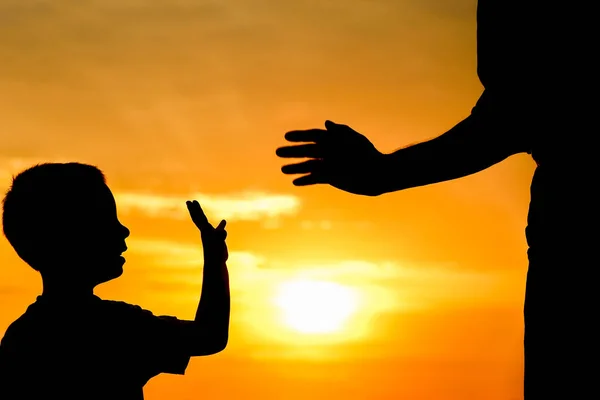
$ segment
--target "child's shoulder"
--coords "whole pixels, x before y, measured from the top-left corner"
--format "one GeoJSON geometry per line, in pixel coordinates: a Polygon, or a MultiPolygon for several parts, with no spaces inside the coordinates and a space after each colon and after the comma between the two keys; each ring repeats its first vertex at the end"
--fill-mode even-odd
{"type": "Polygon", "coordinates": [[[140,308],[140,307],[134,304],[128,303],[124,301],[103,299],[98,298],[98,299],[100,303],[104,307],[118,309],[130,309],[135,308],[133,309],[140,308]]]}
{"type": "Polygon", "coordinates": [[[135,304],[128,303],[124,301],[99,299],[102,306],[105,312],[122,314],[128,316],[142,315],[150,312],[135,304]]]}
{"type": "Polygon", "coordinates": [[[20,338],[30,337],[35,330],[35,326],[39,321],[39,316],[34,302],[33,304],[29,305],[22,315],[21,315],[8,326],[0,342],[0,344],[5,346],[20,338]]]}

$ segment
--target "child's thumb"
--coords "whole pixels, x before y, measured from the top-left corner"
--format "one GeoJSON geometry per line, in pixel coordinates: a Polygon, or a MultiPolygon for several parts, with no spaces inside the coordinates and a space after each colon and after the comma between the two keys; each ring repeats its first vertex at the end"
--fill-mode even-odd
{"type": "Polygon", "coordinates": [[[223,230],[225,228],[226,224],[226,220],[221,220],[221,221],[218,225],[216,229],[219,230],[223,230]]]}

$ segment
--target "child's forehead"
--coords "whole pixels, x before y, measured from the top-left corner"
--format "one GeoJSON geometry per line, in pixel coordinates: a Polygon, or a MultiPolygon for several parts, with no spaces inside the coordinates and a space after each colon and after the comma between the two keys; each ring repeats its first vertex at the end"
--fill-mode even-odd
{"type": "Polygon", "coordinates": [[[114,207],[116,204],[115,199],[110,188],[106,185],[102,185],[104,186],[99,187],[97,191],[90,193],[90,198],[96,203],[101,205],[106,206],[114,207]]]}
{"type": "Polygon", "coordinates": [[[116,208],[115,199],[110,189],[105,185],[95,185],[97,186],[86,188],[81,190],[74,200],[75,207],[79,209],[84,210],[92,208],[97,209],[105,209],[112,210],[116,208]]]}

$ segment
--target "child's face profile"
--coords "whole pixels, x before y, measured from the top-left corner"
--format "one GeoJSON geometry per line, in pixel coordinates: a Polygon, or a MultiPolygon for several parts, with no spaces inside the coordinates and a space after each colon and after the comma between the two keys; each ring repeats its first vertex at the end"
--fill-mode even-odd
{"type": "Polygon", "coordinates": [[[115,200],[108,186],[103,184],[84,194],[72,205],[67,222],[61,230],[64,234],[62,243],[59,248],[61,263],[67,267],[70,274],[76,274],[78,279],[96,285],[118,277],[123,273],[123,267],[125,260],[122,254],[126,249],[125,239],[129,236],[130,231],[118,220],[115,200]]]}

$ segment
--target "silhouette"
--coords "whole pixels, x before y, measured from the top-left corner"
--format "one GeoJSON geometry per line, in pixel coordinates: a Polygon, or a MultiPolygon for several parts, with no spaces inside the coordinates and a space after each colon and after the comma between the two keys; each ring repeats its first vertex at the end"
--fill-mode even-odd
{"type": "Polygon", "coordinates": [[[347,126],[326,121],[324,129],[297,130],[286,133],[285,138],[294,144],[278,148],[276,154],[283,158],[308,158],[303,161],[283,166],[282,173],[301,176],[293,180],[295,186],[327,184],[353,194],[375,196],[464,177],[486,169],[516,154],[529,153],[537,164],[531,186],[531,198],[526,231],[529,264],[525,300],[525,372],[524,389],[525,399],[571,399],[597,397],[595,369],[582,359],[598,360],[600,333],[596,323],[599,302],[594,278],[598,264],[595,248],[597,235],[591,231],[598,224],[598,207],[594,191],[597,181],[596,151],[592,141],[592,129],[597,132],[595,102],[588,99],[594,93],[597,64],[591,49],[597,47],[597,36],[587,32],[594,24],[587,20],[584,9],[551,2],[525,1],[517,3],[497,0],[480,0],[477,9],[477,39],[478,75],[485,90],[468,116],[448,131],[432,139],[385,154],[377,150],[366,137],[347,126]]]}
{"type": "Polygon", "coordinates": [[[169,316],[156,316],[138,306],[116,301],[103,300],[93,294],[96,286],[121,276],[125,259],[120,255],[127,249],[125,240],[131,232],[118,220],[115,201],[102,172],[94,166],[77,163],[46,163],[29,168],[16,176],[3,202],[3,228],[5,235],[20,257],[42,276],[43,292],[7,330],[0,345],[0,399],[5,400],[52,399],[143,399],[143,387],[149,379],[161,373],[184,374],[190,357],[214,354],[224,349],[228,341],[230,305],[225,220],[215,228],[210,224],[197,201],[188,201],[187,205],[192,221],[200,231],[204,253],[204,264],[202,292],[195,319],[188,321],[169,316]]]}

